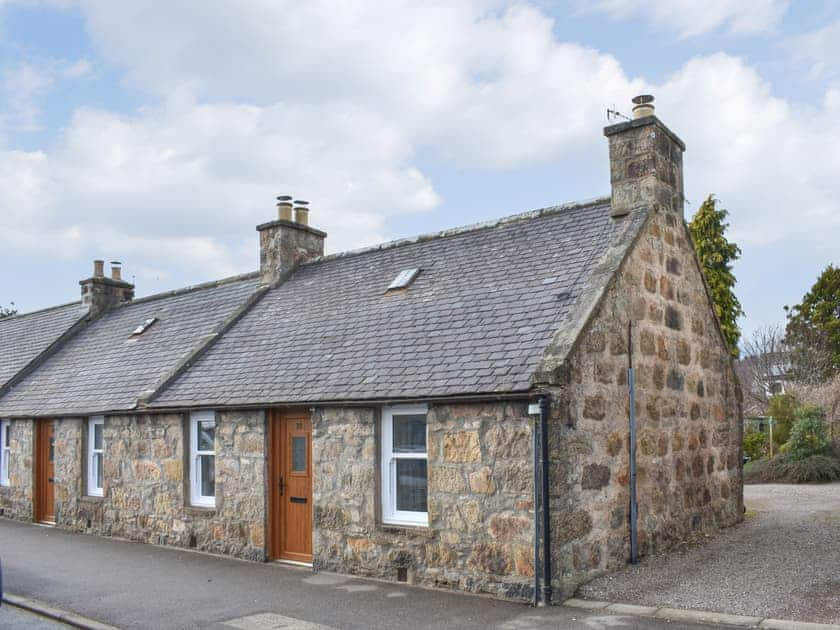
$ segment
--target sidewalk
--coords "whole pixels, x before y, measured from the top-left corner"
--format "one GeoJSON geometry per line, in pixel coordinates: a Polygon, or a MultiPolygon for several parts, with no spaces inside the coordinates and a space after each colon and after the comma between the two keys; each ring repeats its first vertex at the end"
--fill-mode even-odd
{"type": "MultiPolygon", "coordinates": [[[[284,628],[288,630],[323,630],[327,628],[372,628],[408,630],[412,628],[446,628],[520,630],[551,628],[590,630],[602,628],[626,628],[673,629],[675,624],[659,619],[650,619],[563,607],[541,609],[485,598],[357,579],[281,566],[248,562],[85,535],[0,519],[0,545],[7,593],[37,600],[120,628],[284,628]]],[[[701,630],[709,627],[680,623],[679,628],[701,630]]]]}

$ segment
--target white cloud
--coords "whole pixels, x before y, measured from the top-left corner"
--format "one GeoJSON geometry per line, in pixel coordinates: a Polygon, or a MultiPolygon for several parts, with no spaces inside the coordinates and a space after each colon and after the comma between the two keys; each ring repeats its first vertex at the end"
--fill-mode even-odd
{"type": "Polygon", "coordinates": [[[132,117],[93,110],[79,110],[51,152],[8,152],[0,155],[0,211],[10,230],[0,230],[0,246],[7,251],[37,251],[43,247],[42,234],[76,229],[79,235],[68,242],[67,251],[73,253],[83,249],[106,250],[125,259],[179,261],[212,275],[226,275],[256,267],[256,237],[251,227],[273,217],[273,197],[279,192],[313,195],[313,220],[332,227],[331,247],[345,247],[382,239],[382,221],[390,215],[427,209],[439,203],[434,190],[426,179],[406,162],[411,150],[397,130],[374,116],[347,106],[300,107],[280,104],[264,107],[227,104],[183,104],[148,109],[132,117]],[[253,245],[239,246],[239,235],[253,245]]]}
{"type": "Polygon", "coordinates": [[[840,132],[835,90],[827,93],[824,108],[796,107],[772,94],[771,86],[741,59],[722,54],[692,60],[657,89],[661,116],[686,140],[686,179],[689,199],[694,202],[689,212],[696,210],[705,195],[716,192],[731,211],[735,238],[742,245],[774,243],[791,238],[803,238],[828,256],[834,255],[840,235],[840,182],[836,177],[840,164],[836,145],[840,132]]]}
{"type": "Polygon", "coordinates": [[[596,0],[580,3],[582,10],[602,12],[616,19],[641,18],[649,20],[657,29],[676,32],[683,38],[699,36],[723,28],[730,34],[743,36],[759,34],[774,30],[781,20],[789,4],[789,0],[705,0],[701,2],[694,0],[596,0]]]}
{"type": "MultiPolygon", "coordinates": [[[[658,86],[627,75],[615,58],[589,48],[556,40],[551,19],[531,5],[496,2],[420,3],[250,2],[176,3],[163,12],[155,2],[85,2],[88,27],[105,61],[122,68],[127,81],[147,94],[152,105],[128,115],[92,109],[79,110],[45,151],[0,153],[0,246],[20,252],[41,252],[44,239],[60,238],[69,253],[96,251],[119,257],[142,274],[160,276],[160,270],[192,265],[205,278],[256,268],[256,236],[251,227],[273,215],[272,200],[278,192],[304,196],[313,202],[312,223],[328,229],[330,252],[386,239],[385,222],[404,213],[426,211],[440,203],[432,182],[416,166],[419,151],[451,161],[449,167],[508,168],[552,160],[566,177],[574,178],[582,154],[599,151],[606,175],[606,149],[600,130],[605,106],[626,104],[634,93],[653,91],[661,118],[687,142],[686,179],[691,213],[707,193],[715,192],[731,211],[736,240],[746,248],[794,237],[829,256],[840,236],[840,157],[835,146],[840,133],[840,89],[827,89],[822,102],[808,107],[776,97],[770,85],[742,59],[723,54],[694,58],[658,86]]],[[[697,17],[681,2],[673,8],[643,2],[658,27],[668,22],[683,36],[719,28],[741,33],[772,28],[786,3],[712,3],[697,17]]],[[[600,7],[618,16],[628,6],[614,1],[600,7]]],[[[90,74],[84,64],[68,74],[90,74]]]]}
{"type": "Polygon", "coordinates": [[[811,78],[818,79],[827,77],[832,78],[840,76],[840,19],[822,28],[791,39],[788,46],[794,58],[811,66],[809,72],[811,78]]]}
{"type": "Polygon", "coordinates": [[[57,82],[86,79],[93,75],[93,67],[87,59],[80,59],[73,62],[61,59],[49,59],[39,62],[23,62],[16,64],[6,64],[0,70],[0,132],[26,132],[39,131],[41,127],[41,111],[44,98],[55,87],[57,82]]]}

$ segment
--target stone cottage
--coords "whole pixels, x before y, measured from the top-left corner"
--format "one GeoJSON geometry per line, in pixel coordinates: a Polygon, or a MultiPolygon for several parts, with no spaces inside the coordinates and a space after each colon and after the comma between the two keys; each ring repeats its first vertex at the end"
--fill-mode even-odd
{"type": "Polygon", "coordinates": [[[101,261],[81,284],[81,302],[0,320],[0,516],[104,535],[225,554],[256,561],[277,560],[342,572],[524,600],[559,601],[592,577],[697,534],[733,524],[742,517],[740,392],[683,217],[682,141],[655,116],[650,98],[638,98],[633,119],[606,128],[611,168],[611,197],[518,214],[501,220],[344,253],[324,255],[324,233],[309,226],[307,206],[280,197],[277,219],[259,226],[259,272],[137,300],[117,265],[106,278],[101,261]]]}

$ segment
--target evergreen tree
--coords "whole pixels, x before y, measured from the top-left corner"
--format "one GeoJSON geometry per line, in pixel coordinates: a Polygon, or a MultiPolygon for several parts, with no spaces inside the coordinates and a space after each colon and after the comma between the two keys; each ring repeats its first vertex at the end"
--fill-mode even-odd
{"type": "Polygon", "coordinates": [[[14,308],[14,304],[13,302],[9,308],[0,305],[0,319],[14,315],[17,313],[16,309],[14,308]]]}
{"type": "Polygon", "coordinates": [[[740,330],[737,323],[738,318],[744,314],[739,301],[734,292],[736,280],[732,271],[732,263],[740,257],[741,251],[736,244],[727,240],[725,234],[729,224],[725,221],[729,211],[718,207],[718,200],[712,195],[708,196],[690,222],[689,227],[706,280],[709,286],[713,303],[726,341],[732,355],[737,357],[739,353],[738,344],[740,337],[740,330]]]}
{"type": "Polygon", "coordinates": [[[800,380],[807,382],[820,382],[832,377],[840,372],[840,268],[829,264],[808,292],[803,297],[801,303],[790,308],[784,307],[787,312],[786,343],[791,349],[791,358],[794,374],[800,380]]]}

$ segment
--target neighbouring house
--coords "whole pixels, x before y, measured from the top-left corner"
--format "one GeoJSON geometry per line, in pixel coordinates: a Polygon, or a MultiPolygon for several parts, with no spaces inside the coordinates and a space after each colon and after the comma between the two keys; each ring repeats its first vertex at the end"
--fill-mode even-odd
{"type": "Polygon", "coordinates": [[[781,350],[744,356],[735,362],[735,370],[742,388],[743,398],[743,412],[746,418],[758,418],[766,414],[770,399],[775,395],[786,393],[792,381],[790,355],[787,351],[781,350]]]}
{"type": "Polygon", "coordinates": [[[587,580],[627,563],[633,522],[642,556],[666,549],[690,536],[739,522],[743,511],[740,391],[683,216],[682,142],[654,114],[651,99],[639,98],[634,119],[607,127],[612,187],[611,197],[536,210],[487,223],[339,254],[324,255],[324,233],[309,226],[307,206],[280,198],[278,219],[259,226],[261,268],[256,273],[137,300],[117,265],[106,279],[101,261],[82,285],[82,302],[0,320],[0,515],[103,535],[214,552],[257,561],[283,559],[316,568],[525,600],[538,594],[558,602],[587,580]],[[639,517],[630,519],[633,480],[639,517]],[[631,409],[637,424],[630,442],[631,409]]]}

